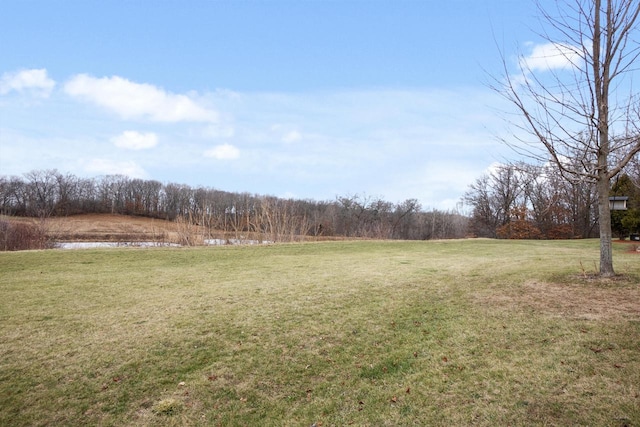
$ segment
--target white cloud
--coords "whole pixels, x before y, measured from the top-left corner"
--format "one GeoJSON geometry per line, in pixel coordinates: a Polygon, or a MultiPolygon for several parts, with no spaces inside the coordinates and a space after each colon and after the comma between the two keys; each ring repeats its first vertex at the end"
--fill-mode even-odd
{"type": "Polygon", "coordinates": [[[148,178],[148,173],[140,166],[133,161],[122,161],[118,162],[107,159],[91,159],[84,167],[86,173],[101,175],[122,174],[134,178],[148,178]]]}
{"type": "Polygon", "coordinates": [[[37,96],[48,97],[55,86],[55,81],[48,77],[46,69],[31,69],[27,70],[23,70],[11,73],[4,73],[0,79],[0,95],[6,94],[12,91],[21,92],[27,91],[37,96]]]}
{"type": "Polygon", "coordinates": [[[573,46],[566,44],[549,42],[544,44],[534,45],[529,55],[525,56],[520,59],[520,64],[523,69],[534,71],[547,71],[557,69],[566,69],[578,66],[582,59],[582,49],[578,46],[573,46]]]}
{"type": "Polygon", "coordinates": [[[377,190],[391,201],[395,202],[413,198],[418,198],[425,210],[433,209],[448,210],[457,208],[460,199],[471,183],[480,176],[482,167],[480,164],[476,165],[463,159],[450,158],[446,159],[429,160],[423,163],[418,167],[411,168],[404,171],[398,170],[377,190]]]}
{"type": "Polygon", "coordinates": [[[169,93],[155,86],[148,84],[135,83],[118,76],[97,78],[84,74],[73,76],[65,85],[64,88],[67,94],[93,103],[114,112],[125,119],[145,119],[158,122],[217,122],[219,113],[200,105],[187,95],[169,93]]]}
{"type": "Polygon", "coordinates": [[[240,150],[236,147],[232,145],[228,144],[222,144],[205,151],[204,156],[209,157],[220,160],[228,160],[237,159],[240,155],[240,150]]]}
{"type": "Polygon", "coordinates": [[[491,175],[495,175],[499,173],[500,169],[504,168],[507,164],[500,162],[492,162],[486,169],[484,173],[485,174],[491,175]]]}
{"type": "Polygon", "coordinates": [[[300,140],[302,137],[301,133],[297,131],[293,130],[288,132],[282,137],[282,141],[286,143],[292,143],[300,140]]]}
{"type": "Polygon", "coordinates": [[[158,138],[156,134],[152,133],[141,133],[134,131],[124,131],[123,133],[111,139],[112,142],[116,147],[134,150],[141,150],[155,147],[158,143],[158,138]]]}

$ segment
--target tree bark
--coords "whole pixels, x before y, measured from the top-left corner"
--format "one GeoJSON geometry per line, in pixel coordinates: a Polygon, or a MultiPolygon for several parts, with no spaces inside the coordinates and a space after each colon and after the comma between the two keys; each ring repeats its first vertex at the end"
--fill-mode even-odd
{"type": "Polygon", "coordinates": [[[611,216],[609,202],[609,176],[605,176],[597,182],[599,221],[600,245],[600,277],[611,277],[615,275],[613,264],[612,241],[611,216]]]}

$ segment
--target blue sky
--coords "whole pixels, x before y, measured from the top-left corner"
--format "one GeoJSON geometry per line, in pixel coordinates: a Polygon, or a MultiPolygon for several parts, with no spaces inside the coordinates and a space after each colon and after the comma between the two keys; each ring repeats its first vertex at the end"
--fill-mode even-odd
{"type": "Polygon", "coordinates": [[[509,108],[485,83],[501,73],[501,49],[510,62],[518,52],[526,54],[544,42],[534,32],[540,28],[532,0],[411,1],[407,0],[189,1],[67,1],[3,0],[0,18],[0,175],[20,175],[35,169],[56,169],[86,178],[118,173],[147,179],[286,197],[332,200],[337,196],[360,194],[397,202],[414,197],[426,208],[453,209],[469,185],[493,164],[515,155],[497,141],[506,127],[499,114],[509,108]]]}

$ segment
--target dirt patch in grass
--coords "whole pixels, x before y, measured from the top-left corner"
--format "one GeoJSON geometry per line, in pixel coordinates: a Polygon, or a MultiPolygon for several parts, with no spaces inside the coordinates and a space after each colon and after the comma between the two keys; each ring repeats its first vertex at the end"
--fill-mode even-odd
{"type": "Polygon", "coordinates": [[[568,318],[588,320],[640,320],[640,286],[626,286],[613,281],[611,285],[575,283],[569,284],[548,283],[537,281],[531,281],[524,284],[517,293],[508,294],[483,296],[479,297],[483,304],[489,304],[494,306],[511,307],[522,309],[528,308],[547,315],[568,318]]]}

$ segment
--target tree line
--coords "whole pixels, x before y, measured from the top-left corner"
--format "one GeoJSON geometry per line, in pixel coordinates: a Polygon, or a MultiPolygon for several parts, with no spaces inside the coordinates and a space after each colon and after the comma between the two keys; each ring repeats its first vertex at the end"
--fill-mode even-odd
{"type": "MultiPolygon", "coordinates": [[[[187,185],[132,178],[121,175],[107,175],[95,178],[83,178],[53,170],[32,171],[21,176],[0,176],[0,214],[41,218],[97,213],[141,216],[201,226],[213,235],[214,231],[234,234],[257,233],[270,241],[294,241],[306,236],[420,240],[477,237],[522,239],[553,239],[599,237],[598,199],[595,185],[587,180],[568,181],[553,164],[535,165],[521,162],[497,166],[471,183],[461,201],[466,213],[460,211],[424,210],[415,198],[394,204],[379,197],[356,195],[339,196],[330,201],[301,200],[256,194],[229,192],[207,187],[192,187],[187,185]]],[[[612,184],[610,196],[628,196],[628,210],[612,212],[612,232],[621,238],[640,231],[640,162],[636,159],[612,184]]]]}
{"type": "Polygon", "coordinates": [[[240,233],[255,232],[272,241],[290,241],[306,236],[326,236],[420,240],[464,237],[467,231],[467,217],[457,211],[423,210],[419,202],[413,198],[395,204],[378,197],[359,195],[340,196],[331,201],[297,200],[257,194],[229,192],[207,187],[192,187],[187,185],[134,178],[121,175],[107,175],[95,178],[83,178],[54,170],[34,170],[21,176],[0,176],[0,213],[5,215],[44,218],[82,214],[101,213],[141,216],[201,226],[207,230],[240,233]]]}
{"type": "MultiPolygon", "coordinates": [[[[597,189],[593,182],[586,180],[567,180],[559,169],[552,164],[540,165],[533,165],[522,162],[498,166],[472,183],[464,196],[465,202],[471,209],[469,221],[469,230],[471,234],[481,237],[529,239],[559,239],[599,237],[599,215],[597,189]]],[[[627,211],[613,211],[612,216],[612,231],[620,237],[640,232],[640,168],[636,159],[613,183],[609,191],[609,196],[625,196],[629,198],[627,211]]]]}

